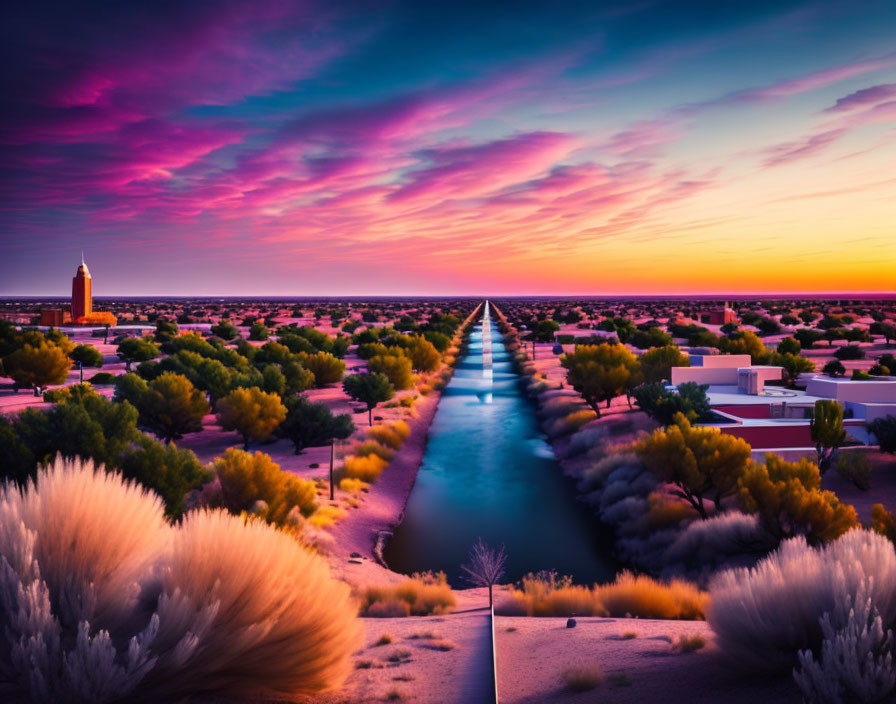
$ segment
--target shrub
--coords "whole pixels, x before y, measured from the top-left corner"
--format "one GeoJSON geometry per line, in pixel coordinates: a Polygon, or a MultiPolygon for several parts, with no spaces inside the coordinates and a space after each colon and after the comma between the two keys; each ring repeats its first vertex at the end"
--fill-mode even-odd
{"type": "Polygon", "coordinates": [[[865,490],[869,490],[872,471],[871,464],[867,457],[866,453],[859,451],[840,451],[835,456],[833,463],[834,469],[843,477],[854,484],[860,489],[865,490]]]}
{"type": "Polygon", "coordinates": [[[371,483],[376,481],[389,463],[376,455],[359,456],[347,455],[345,458],[341,474],[348,478],[359,479],[365,482],[371,483]]]}
{"type": "Polygon", "coordinates": [[[353,453],[358,456],[366,456],[375,455],[388,463],[394,457],[395,452],[392,448],[384,446],[374,440],[367,440],[355,446],[353,453]]]}
{"type": "Polygon", "coordinates": [[[706,638],[701,634],[681,634],[673,646],[673,650],[683,653],[690,653],[702,649],[706,644],[706,638]]]}
{"type": "Polygon", "coordinates": [[[250,522],[218,512],[193,513],[176,528],[166,524],[160,501],[117,475],[94,469],[91,463],[57,461],[21,492],[8,485],[0,489],[0,617],[7,627],[0,636],[0,660],[5,696],[20,701],[164,701],[202,695],[292,697],[338,686],[347,675],[359,632],[346,585],[331,579],[325,561],[305,551],[294,539],[255,520],[250,522]]]}
{"type": "Polygon", "coordinates": [[[269,522],[281,526],[287,525],[291,513],[295,508],[306,518],[316,511],[316,488],[314,483],[283,471],[267,454],[260,452],[252,454],[229,447],[213,464],[221,489],[222,507],[233,513],[249,512],[259,500],[265,503],[264,509],[254,512],[269,522]]]}
{"type": "Polygon", "coordinates": [[[456,600],[444,574],[416,573],[411,578],[397,584],[369,586],[361,593],[361,614],[365,616],[388,617],[415,615],[446,614],[456,607],[456,600]]]}
{"type": "Polygon", "coordinates": [[[802,536],[787,540],[774,552],[751,569],[739,568],[720,573],[710,583],[710,599],[707,618],[716,635],[716,641],[723,652],[745,667],[786,671],[795,666],[798,652],[807,649],[820,653],[823,634],[819,620],[826,613],[831,613],[846,595],[856,596],[864,580],[868,580],[868,596],[879,610],[885,627],[896,623],[896,554],[892,545],[887,539],[872,532],[855,529],[821,548],[811,548],[802,536]]]}
{"type": "Polygon", "coordinates": [[[115,383],[116,375],[106,372],[100,372],[95,374],[87,381],[94,386],[110,385],[115,383]]]}
{"type": "Polygon", "coordinates": [[[855,360],[864,358],[864,352],[862,348],[856,345],[848,345],[838,348],[834,353],[835,357],[840,360],[855,360]]]}
{"type": "Polygon", "coordinates": [[[399,450],[410,434],[410,428],[406,422],[400,420],[388,425],[380,425],[372,427],[368,430],[368,436],[382,445],[388,446],[394,450],[399,450]]]}
{"type": "Polygon", "coordinates": [[[355,478],[342,478],[338,485],[340,490],[347,493],[358,494],[365,490],[369,486],[367,483],[355,478]]]}
{"type": "Polygon", "coordinates": [[[599,686],[604,680],[604,675],[601,669],[597,666],[583,666],[568,669],[563,672],[562,678],[566,686],[570,691],[577,692],[583,692],[592,690],[599,686]]]}

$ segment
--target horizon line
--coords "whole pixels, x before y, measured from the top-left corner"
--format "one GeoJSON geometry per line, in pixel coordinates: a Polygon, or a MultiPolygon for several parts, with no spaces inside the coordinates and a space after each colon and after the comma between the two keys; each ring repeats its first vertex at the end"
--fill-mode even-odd
{"type": "MultiPolygon", "coordinates": [[[[287,294],[255,293],[244,294],[200,293],[139,293],[118,293],[92,296],[94,300],[129,298],[209,298],[253,299],[274,298],[280,299],[349,298],[553,298],[621,298],[625,297],[648,298],[680,298],[694,296],[709,298],[815,297],[896,297],[896,291],[823,291],[707,292],[686,291],[682,292],[650,292],[646,293],[624,292],[592,293],[452,293],[359,293],[345,294],[323,293],[287,294]]],[[[33,299],[67,299],[72,296],[65,294],[12,294],[2,293],[0,300],[33,299]]]]}

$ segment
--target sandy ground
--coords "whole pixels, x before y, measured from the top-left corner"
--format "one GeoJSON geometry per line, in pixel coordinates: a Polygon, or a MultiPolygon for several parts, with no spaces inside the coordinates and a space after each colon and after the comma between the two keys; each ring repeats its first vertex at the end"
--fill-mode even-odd
{"type": "Polygon", "coordinates": [[[496,617],[498,687],[500,704],[538,704],[542,702],[600,702],[604,704],[627,704],[637,702],[662,702],[668,704],[757,704],[761,702],[800,703],[801,697],[790,676],[774,680],[737,673],[715,648],[712,631],[705,622],[670,621],[635,619],[578,618],[576,628],[567,629],[565,618],[496,617]],[[603,676],[603,682],[590,691],[572,692],[565,683],[564,674],[569,668],[596,668],[603,676]],[[673,648],[680,635],[703,635],[707,644],[697,652],[681,653],[673,648]]]}
{"type": "Polygon", "coordinates": [[[494,701],[491,662],[490,619],[486,607],[445,616],[417,617],[390,619],[362,619],[364,630],[364,647],[352,656],[355,668],[341,691],[315,697],[306,701],[317,704],[386,702],[391,696],[403,702],[418,702],[422,704],[483,704],[494,701]],[[390,643],[377,646],[377,641],[385,635],[392,639],[390,643]]]}

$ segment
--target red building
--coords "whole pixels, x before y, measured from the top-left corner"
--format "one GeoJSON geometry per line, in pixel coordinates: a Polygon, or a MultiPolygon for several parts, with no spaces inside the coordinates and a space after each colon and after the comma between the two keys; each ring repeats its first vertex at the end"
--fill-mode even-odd
{"type": "Polygon", "coordinates": [[[702,322],[714,325],[723,325],[729,323],[738,323],[738,317],[734,310],[729,307],[726,302],[723,308],[709,311],[701,316],[702,322]]]}
{"type": "Polygon", "coordinates": [[[91,276],[82,255],[82,262],[78,268],[72,284],[72,308],[71,317],[73,321],[77,321],[81,317],[90,315],[92,312],[92,281],[91,276]]]}

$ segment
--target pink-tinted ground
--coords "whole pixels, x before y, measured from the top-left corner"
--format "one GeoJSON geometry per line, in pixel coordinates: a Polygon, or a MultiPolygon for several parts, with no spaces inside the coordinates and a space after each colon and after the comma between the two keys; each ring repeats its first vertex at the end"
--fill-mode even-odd
{"type": "Polygon", "coordinates": [[[566,628],[566,618],[496,617],[498,691],[501,704],[539,704],[543,702],[622,704],[653,702],[668,704],[757,704],[761,702],[799,703],[800,699],[796,686],[789,677],[775,680],[745,676],[726,662],[714,645],[713,634],[706,622],[693,622],[635,619],[578,618],[576,628],[566,628]],[[565,682],[564,673],[573,668],[594,669],[602,675],[603,681],[592,690],[573,692],[565,682]],[[702,635],[707,644],[697,652],[679,653],[673,647],[680,636],[702,635]]]}

